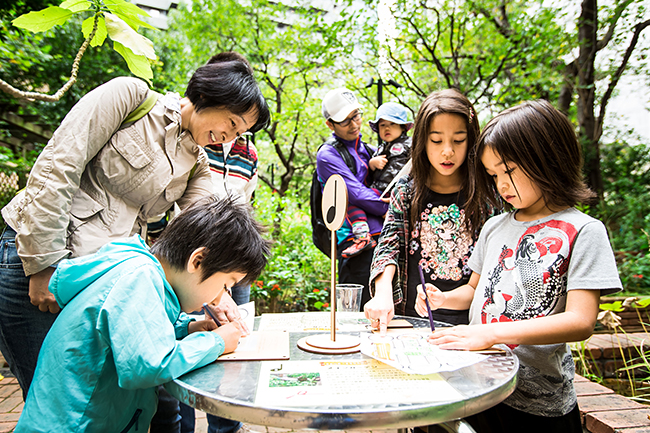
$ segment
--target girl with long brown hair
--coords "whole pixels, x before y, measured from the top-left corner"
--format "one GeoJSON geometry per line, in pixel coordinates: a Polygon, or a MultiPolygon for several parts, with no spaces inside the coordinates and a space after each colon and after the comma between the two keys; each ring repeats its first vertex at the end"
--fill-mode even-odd
{"type": "MultiPolygon", "coordinates": [[[[474,189],[474,176],[470,173],[467,156],[472,154],[480,132],[475,110],[470,101],[457,90],[449,89],[431,93],[422,104],[415,121],[412,149],[412,168],[410,176],[401,179],[395,187],[371,268],[371,286],[374,290],[374,296],[363,309],[375,328],[383,329],[395,313],[415,316],[419,315],[415,308],[420,267],[426,280],[445,292],[467,283],[471,274],[467,262],[480,229],[489,212],[488,205],[471,204],[466,201],[474,189]]],[[[468,309],[440,309],[434,313],[434,319],[451,324],[468,324],[468,309]]]]}

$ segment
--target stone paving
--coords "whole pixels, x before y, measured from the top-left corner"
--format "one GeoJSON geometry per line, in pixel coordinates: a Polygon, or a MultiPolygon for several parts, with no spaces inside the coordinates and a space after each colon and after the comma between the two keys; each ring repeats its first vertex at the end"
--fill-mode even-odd
{"type": "MultiPolygon", "coordinates": [[[[5,377],[0,382],[0,433],[12,432],[20,416],[23,407],[22,394],[20,388],[16,379],[12,377],[5,377]]],[[[0,360],[4,363],[4,358],[0,360]]]]}

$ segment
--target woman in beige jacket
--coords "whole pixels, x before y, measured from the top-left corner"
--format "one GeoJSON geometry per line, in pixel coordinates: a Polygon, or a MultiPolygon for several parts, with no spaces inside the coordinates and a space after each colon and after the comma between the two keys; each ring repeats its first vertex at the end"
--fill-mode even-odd
{"type": "Polygon", "coordinates": [[[204,145],[231,141],[246,131],[258,131],[269,122],[268,108],[249,67],[239,60],[201,66],[191,78],[184,97],[174,93],[159,96],[155,104],[144,116],[132,123],[123,123],[146,99],[150,92],[145,83],[135,78],[117,78],[87,93],[69,112],[35,163],[26,186],[1,212],[7,224],[0,247],[0,347],[26,397],[32,378],[41,344],[60,307],[47,288],[49,280],[59,260],[93,253],[109,241],[139,233],[145,237],[147,219],[165,212],[177,203],[182,209],[197,198],[214,193],[204,145]]]}

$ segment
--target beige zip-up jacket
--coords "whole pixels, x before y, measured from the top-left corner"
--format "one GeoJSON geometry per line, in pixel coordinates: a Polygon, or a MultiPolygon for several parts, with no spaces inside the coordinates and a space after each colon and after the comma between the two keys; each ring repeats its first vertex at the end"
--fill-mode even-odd
{"type": "Polygon", "coordinates": [[[116,78],[86,94],[68,113],[32,168],[26,188],[2,209],[2,215],[9,226],[17,232],[16,244],[26,275],[34,274],[64,259],[93,253],[110,241],[138,233],[145,235],[147,219],[165,212],[176,202],[182,209],[198,198],[214,193],[206,152],[195,142],[189,133],[181,131],[180,95],[171,93],[161,97],[149,113],[129,126],[119,129],[124,119],[144,101],[149,89],[140,79],[122,77],[116,78]]]}

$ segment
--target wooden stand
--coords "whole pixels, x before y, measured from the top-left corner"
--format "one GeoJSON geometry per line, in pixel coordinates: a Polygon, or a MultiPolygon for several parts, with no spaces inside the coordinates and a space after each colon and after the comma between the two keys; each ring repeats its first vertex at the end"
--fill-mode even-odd
{"type": "Polygon", "coordinates": [[[360,339],[357,337],[346,335],[339,335],[336,341],[331,340],[326,334],[317,334],[301,338],[297,343],[298,347],[303,350],[314,353],[325,354],[345,354],[354,353],[360,351],[360,339]]]}
{"type": "Polygon", "coordinates": [[[323,190],[322,207],[325,225],[331,232],[331,252],[330,256],[331,262],[331,297],[330,301],[331,315],[331,330],[329,339],[325,334],[317,334],[300,339],[297,344],[300,349],[310,352],[325,354],[344,354],[358,352],[360,348],[360,338],[348,335],[336,336],[336,271],[337,243],[336,232],[343,224],[347,210],[348,202],[347,190],[344,179],[340,175],[334,174],[328,179],[323,190]]]}

